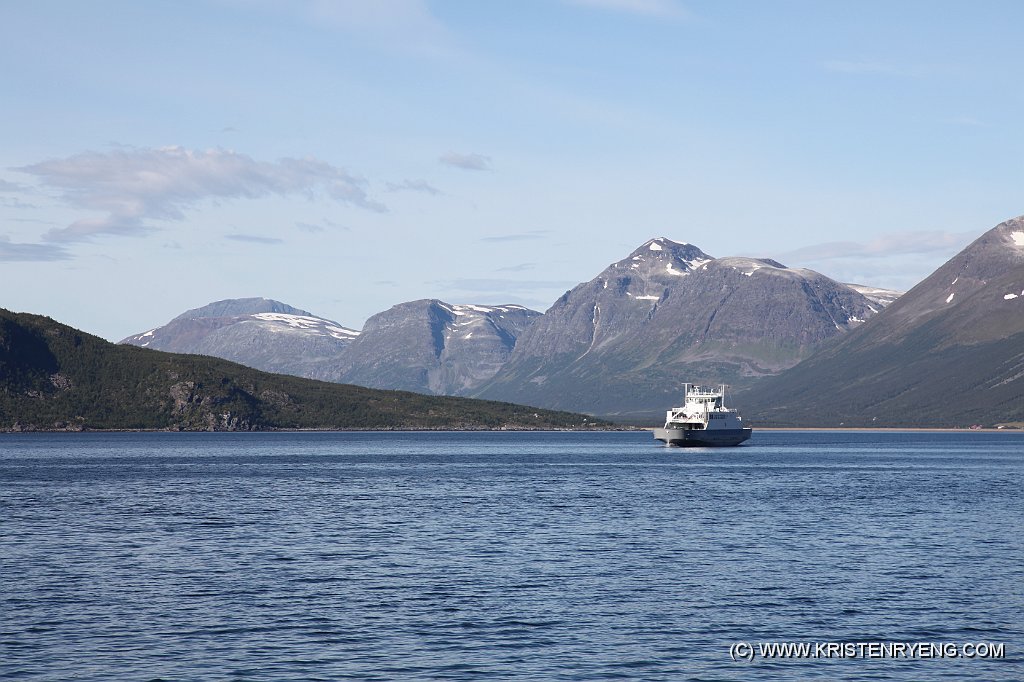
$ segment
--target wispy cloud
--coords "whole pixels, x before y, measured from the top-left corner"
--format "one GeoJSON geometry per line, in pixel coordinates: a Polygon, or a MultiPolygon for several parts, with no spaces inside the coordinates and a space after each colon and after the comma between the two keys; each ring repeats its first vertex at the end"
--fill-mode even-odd
{"type": "Polygon", "coordinates": [[[876,75],[896,77],[918,77],[924,75],[922,70],[915,68],[911,68],[881,61],[869,60],[830,60],[823,62],[822,67],[827,71],[838,73],[854,75],[876,75]]]}
{"type": "Polygon", "coordinates": [[[71,254],[62,246],[55,244],[21,243],[12,242],[7,236],[0,236],[0,262],[30,262],[67,260],[71,258],[71,254]]]}
{"type": "Polygon", "coordinates": [[[523,263],[515,265],[498,268],[495,270],[498,272],[519,272],[531,270],[535,269],[537,263],[523,263]]]}
{"type": "Polygon", "coordinates": [[[83,218],[66,227],[49,231],[43,239],[56,242],[83,241],[100,234],[139,235],[152,230],[151,220],[179,221],[184,219],[186,211],[206,200],[227,199],[245,199],[302,194],[312,197],[323,194],[335,200],[372,211],[385,212],[386,207],[367,196],[365,180],[329,163],[313,158],[284,158],[272,163],[257,161],[246,155],[225,149],[191,150],[179,147],[151,148],[126,147],[109,152],[86,152],[62,159],[54,159],[14,169],[36,177],[44,186],[57,191],[67,206],[106,213],[103,217],[83,218]]]}
{"type": "Polygon", "coordinates": [[[566,0],[569,4],[588,7],[665,19],[687,19],[691,17],[690,12],[681,4],[675,0],[566,0]]]}
{"type": "Polygon", "coordinates": [[[396,183],[390,182],[386,183],[386,189],[390,192],[409,191],[426,193],[435,196],[443,194],[441,191],[423,180],[410,180],[406,179],[401,183],[396,183]]]}
{"type": "Polygon", "coordinates": [[[14,193],[27,191],[29,188],[23,185],[5,180],[0,177],[0,193],[14,193]]]}
{"type": "Polygon", "coordinates": [[[779,258],[785,262],[789,260],[813,262],[817,261],[848,258],[881,257],[944,252],[962,248],[976,236],[974,232],[915,231],[885,234],[867,242],[844,241],[840,242],[827,242],[808,246],[780,254],[779,258]]]}
{"type": "Polygon", "coordinates": [[[945,119],[944,122],[951,125],[973,128],[981,128],[988,127],[988,124],[982,120],[971,116],[959,116],[945,119]]]}
{"type": "Polygon", "coordinates": [[[564,292],[576,286],[578,282],[566,280],[528,280],[496,277],[492,278],[462,278],[424,283],[443,292],[446,300],[455,299],[483,304],[517,304],[540,310],[547,308],[551,302],[564,292]]]}
{"type": "Polygon", "coordinates": [[[439,161],[446,165],[467,170],[482,171],[492,170],[492,160],[490,157],[474,153],[468,154],[464,154],[453,152],[449,152],[439,157],[439,161]]]}
{"type": "Polygon", "coordinates": [[[4,198],[0,200],[0,206],[16,209],[36,209],[40,206],[30,203],[24,202],[17,198],[12,198],[10,199],[4,198]]]}
{"type": "Polygon", "coordinates": [[[523,280],[499,278],[461,278],[459,279],[437,281],[429,284],[438,284],[457,291],[491,291],[514,292],[529,292],[544,289],[563,289],[575,287],[579,282],[564,280],[523,280]]]}
{"type": "Polygon", "coordinates": [[[297,221],[295,225],[298,229],[306,232],[317,233],[329,230],[335,230],[350,231],[351,228],[331,220],[325,218],[319,223],[313,223],[301,221],[297,221]]]}
{"type": "Polygon", "coordinates": [[[260,244],[267,245],[272,245],[283,244],[284,240],[277,238],[267,237],[255,235],[241,234],[230,234],[225,236],[225,238],[234,241],[260,244]]]}
{"type": "Polygon", "coordinates": [[[348,33],[355,39],[393,51],[421,54],[429,56],[451,54],[455,42],[449,30],[431,11],[425,0],[228,0],[249,5],[258,4],[264,8],[297,18],[320,29],[348,33]]]}
{"type": "Polygon", "coordinates": [[[15,222],[30,223],[46,225],[52,225],[57,224],[52,221],[48,220],[33,218],[8,218],[7,220],[11,222],[15,222]]]}
{"type": "Polygon", "coordinates": [[[524,241],[544,239],[550,234],[551,230],[535,230],[526,232],[481,237],[479,241],[488,242],[501,242],[524,241]]]}
{"type": "MultiPolygon", "coordinates": [[[[31,192],[33,189],[28,186],[13,182],[0,178],[0,194],[18,194],[20,195],[31,192]]],[[[20,197],[16,196],[9,198],[0,198],[0,206],[17,209],[31,209],[40,208],[36,205],[22,201],[20,197]]]]}

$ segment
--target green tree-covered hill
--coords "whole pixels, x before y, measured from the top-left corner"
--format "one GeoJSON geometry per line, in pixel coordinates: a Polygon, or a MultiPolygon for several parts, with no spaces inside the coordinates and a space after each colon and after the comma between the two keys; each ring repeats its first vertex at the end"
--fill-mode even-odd
{"type": "Polygon", "coordinates": [[[268,429],[533,429],[572,428],[597,425],[596,420],[578,414],[546,410],[498,402],[384,391],[270,374],[211,357],[168,353],[114,344],[41,316],[0,310],[0,430],[111,429],[257,430],[268,429]]]}

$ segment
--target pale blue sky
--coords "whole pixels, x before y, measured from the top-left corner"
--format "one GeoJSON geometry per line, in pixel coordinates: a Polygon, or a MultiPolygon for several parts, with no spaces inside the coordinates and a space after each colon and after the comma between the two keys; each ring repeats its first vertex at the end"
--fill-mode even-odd
{"type": "Polygon", "coordinates": [[[1024,2],[693,2],[665,0],[519,0],[512,2],[400,0],[250,0],[90,2],[35,1],[0,6],[0,93],[0,307],[44,314],[113,340],[163,323],[184,310],[223,298],[266,295],[360,329],[367,316],[404,301],[432,296],[456,303],[520,303],[543,311],[560,295],[655,235],[693,243],[712,255],[769,257],[850,282],[907,289],[995,223],[1024,212],[1024,63],[1019,38],[1024,2]]]}

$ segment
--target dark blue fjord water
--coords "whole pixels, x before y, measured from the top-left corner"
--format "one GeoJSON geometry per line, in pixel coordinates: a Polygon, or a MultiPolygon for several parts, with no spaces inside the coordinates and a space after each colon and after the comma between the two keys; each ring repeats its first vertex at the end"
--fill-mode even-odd
{"type": "Polygon", "coordinates": [[[465,433],[33,434],[0,436],[0,676],[4,679],[511,680],[830,680],[1024,680],[1024,434],[758,432],[744,447],[714,450],[664,449],[644,433],[465,433]],[[732,660],[729,649],[741,641],[754,648],[765,642],[1003,644],[1004,657],[874,658],[833,657],[732,660]]]}

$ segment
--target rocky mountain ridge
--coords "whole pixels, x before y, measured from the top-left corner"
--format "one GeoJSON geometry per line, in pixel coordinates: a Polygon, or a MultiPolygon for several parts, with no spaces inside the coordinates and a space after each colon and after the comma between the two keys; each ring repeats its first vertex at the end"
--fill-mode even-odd
{"type": "Polygon", "coordinates": [[[345,327],[335,322],[280,302],[264,298],[247,298],[218,301],[183,313],[165,325],[124,339],[119,343],[172,352],[191,353],[222,358],[269,372],[326,380],[326,367],[350,344],[359,336],[359,332],[345,327]]]}
{"type": "Polygon", "coordinates": [[[153,349],[220,357],[266,371],[370,387],[413,391],[438,395],[466,395],[499,370],[513,348],[519,335],[540,313],[518,305],[485,306],[473,304],[452,304],[432,298],[404,303],[369,318],[362,333],[281,302],[263,298],[222,300],[181,314],[163,326],[124,339],[120,343],[153,349]]]}
{"type": "Polygon", "coordinates": [[[390,388],[442,395],[467,395],[493,376],[504,364],[521,334],[542,314],[519,305],[484,306],[471,304],[451,304],[435,299],[425,299],[397,305],[368,319],[362,332],[325,376],[331,380],[377,388],[390,388]]]}
{"type": "Polygon", "coordinates": [[[344,383],[436,394],[477,396],[577,409],[597,414],[659,412],[683,381],[727,382],[741,385],[788,368],[834,337],[856,327],[898,296],[897,292],[839,283],[811,270],[789,268],[769,258],[712,257],[694,245],[656,237],[563,296],[544,315],[520,306],[457,305],[434,299],[406,302],[371,317],[360,333],[283,303],[264,299],[223,300],[182,314],[165,326],[125,339],[126,343],[167,350],[214,355],[266,370],[344,383]]]}
{"type": "Polygon", "coordinates": [[[1003,222],[988,231],[866,324],[778,377],[767,378],[739,398],[739,405],[755,420],[779,425],[878,426],[962,426],[1024,421],[1024,216],[1003,222]]]}
{"type": "Polygon", "coordinates": [[[658,237],[643,244],[627,257],[607,267],[597,277],[570,290],[524,333],[503,369],[475,395],[545,405],[563,405],[598,414],[656,414],[673,401],[683,382],[727,383],[742,386],[759,377],[778,373],[802,360],[827,341],[856,327],[881,309],[881,300],[871,300],[855,289],[811,270],[788,268],[774,260],[739,257],[715,258],[693,245],[658,237]]]}

